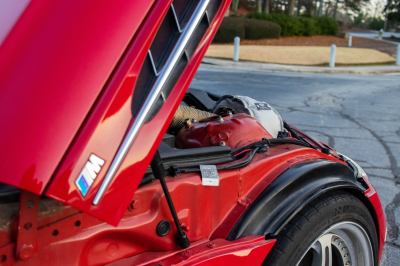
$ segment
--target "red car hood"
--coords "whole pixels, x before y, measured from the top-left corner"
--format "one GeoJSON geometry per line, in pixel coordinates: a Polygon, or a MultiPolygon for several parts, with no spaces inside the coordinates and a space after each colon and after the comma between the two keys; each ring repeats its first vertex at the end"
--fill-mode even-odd
{"type": "MultiPolygon", "coordinates": [[[[230,1],[220,1],[207,9],[209,15],[205,15],[202,19],[209,19],[209,25],[187,58],[188,62],[173,85],[165,102],[150,122],[141,125],[135,139],[111,179],[97,204],[93,202],[115,157],[137,116],[132,117],[130,105],[142,101],[143,95],[132,98],[133,88],[139,91],[137,83],[140,70],[145,67],[149,49],[163,19],[171,13],[171,0],[147,1],[118,0],[114,1],[42,1],[38,0],[30,2],[0,46],[0,120],[1,128],[0,151],[0,183],[6,184],[38,194],[43,194],[64,202],[112,224],[116,225],[122,217],[146,169],[208,46],[228,6],[230,1]],[[85,169],[87,162],[99,168],[93,170],[97,177],[84,194],[79,177],[85,169]]],[[[179,16],[179,4],[186,1],[177,1],[175,16],[179,16]]]]}
{"type": "Polygon", "coordinates": [[[78,131],[81,125],[118,61],[152,5],[153,1],[133,1],[127,0],[107,1],[87,1],[74,0],[70,1],[31,1],[5,40],[0,48],[0,120],[1,128],[0,151],[0,169],[2,173],[0,182],[41,194],[78,131]]]}

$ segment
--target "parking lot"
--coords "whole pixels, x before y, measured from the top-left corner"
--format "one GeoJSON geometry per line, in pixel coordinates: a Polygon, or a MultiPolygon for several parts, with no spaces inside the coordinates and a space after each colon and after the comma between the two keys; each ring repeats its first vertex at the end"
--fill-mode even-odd
{"type": "Polygon", "coordinates": [[[201,65],[191,85],[192,88],[198,88],[219,94],[244,95],[267,102],[279,111],[283,119],[333,147],[342,153],[354,159],[364,168],[380,197],[387,219],[388,233],[381,265],[399,265],[400,257],[400,108],[400,75],[346,75],[316,74],[273,72],[224,68],[206,65],[201,65]]]}

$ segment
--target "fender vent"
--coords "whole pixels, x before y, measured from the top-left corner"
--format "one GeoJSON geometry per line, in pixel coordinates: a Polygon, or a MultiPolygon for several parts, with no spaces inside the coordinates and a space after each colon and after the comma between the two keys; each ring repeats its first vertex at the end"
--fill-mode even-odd
{"type": "MultiPolygon", "coordinates": [[[[184,31],[187,29],[189,20],[193,17],[197,7],[207,1],[191,0],[175,0],[171,5],[157,33],[149,50],[139,75],[134,92],[132,103],[132,113],[134,117],[137,115],[154,84],[164,69],[166,64],[184,31]]],[[[160,94],[149,115],[146,120],[149,121],[154,117],[172,90],[204,35],[217,12],[221,4],[222,0],[209,0],[206,10],[203,14],[195,29],[188,40],[173,69],[165,82],[160,94]]]]}
{"type": "Polygon", "coordinates": [[[142,67],[135,87],[132,99],[132,114],[135,119],[133,123],[130,127],[109,168],[92,203],[93,205],[97,205],[106,191],[114,176],[143,124],[151,120],[160,109],[174,87],[177,81],[181,75],[202,38],[209,27],[211,22],[221,5],[222,0],[175,0],[171,5],[155,37],[142,67]]]}

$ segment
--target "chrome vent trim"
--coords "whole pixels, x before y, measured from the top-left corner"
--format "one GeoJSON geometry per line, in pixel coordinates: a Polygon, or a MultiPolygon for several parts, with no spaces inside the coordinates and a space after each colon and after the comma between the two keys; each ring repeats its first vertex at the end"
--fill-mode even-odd
{"type": "Polygon", "coordinates": [[[171,8],[174,14],[178,29],[181,34],[167,61],[161,70],[158,73],[150,50],[148,51],[155,74],[157,78],[151,90],[137,116],[134,122],[130,128],[121,145],[105,176],[101,185],[92,203],[94,205],[98,205],[100,201],[107,189],[126,155],[142,125],[145,123],[147,116],[156,101],[161,96],[165,102],[165,98],[163,94],[161,95],[163,87],[183,52],[188,59],[189,55],[185,52],[185,48],[197,26],[205,14],[209,22],[209,19],[206,10],[210,0],[200,0],[200,1],[192,16],[185,27],[181,30],[173,5],[171,3],[171,8]]]}
{"type": "Polygon", "coordinates": [[[152,55],[151,50],[148,50],[148,54],[153,68],[155,75],[156,76],[158,77],[160,75],[161,71],[158,72],[156,66],[152,55]]]}
{"type": "Polygon", "coordinates": [[[171,9],[174,15],[174,16],[177,26],[179,33],[182,33],[183,32],[183,28],[182,30],[180,26],[179,20],[175,11],[175,9],[172,3],[171,5],[171,9]]]}

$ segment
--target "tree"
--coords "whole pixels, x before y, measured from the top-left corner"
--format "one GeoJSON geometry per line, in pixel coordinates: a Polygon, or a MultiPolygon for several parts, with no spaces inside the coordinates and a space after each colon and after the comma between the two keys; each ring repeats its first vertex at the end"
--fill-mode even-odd
{"type": "Polygon", "coordinates": [[[388,20],[399,21],[400,21],[400,0],[388,0],[388,2],[384,9],[384,12],[388,19],[388,20]]]}
{"type": "Polygon", "coordinates": [[[333,18],[337,19],[336,18],[336,16],[338,8],[341,7],[348,13],[348,11],[352,11],[353,13],[357,14],[362,11],[362,7],[368,3],[369,3],[369,0],[336,0],[333,11],[333,18]]]}
{"type": "Polygon", "coordinates": [[[315,8],[314,0],[298,0],[297,9],[297,16],[303,15],[310,17],[312,17],[312,15],[315,11],[314,12],[315,8]],[[302,14],[300,14],[300,10],[303,6],[305,9],[304,13],[302,14]]]}
{"type": "Polygon", "coordinates": [[[263,4],[262,8],[262,12],[268,14],[269,12],[270,0],[264,0],[262,6],[263,4]]]}
{"type": "Polygon", "coordinates": [[[289,0],[289,5],[288,14],[290,15],[294,15],[294,8],[295,0],[289,0]]]}
{"type": "Polygon", "coordinates": [[[261,12],[262,11],[262,7],[261,0],[256,0],[257,10],[257,12],[261,12]]]}
{"type": "Polygon", "coordinates": [[[367,15],[362,12],[361,12],[356,16],[354,18],[354,24],[355,26],[360,28],[365,21],[367,20],[367,15]]]}
{"type": "Polygon", "coordinates": [[[384,28],[385,21],[381,18],[373,18],[369,21],[368,25],[368,28],[374,30],[379,30],[384,28]]]}
{"type": "Polygon", "coordinates": [[[323,2],[323,0],[319,0],[319,7],[317,12],[317,16],[322,16],[323,2]]]}
{"type": "Polygon", "coordinates": [[[239,3],[239,0],[232,0],[231,5],[231,9],[233,12],[237,12],[238,7],[239,3]]]}

